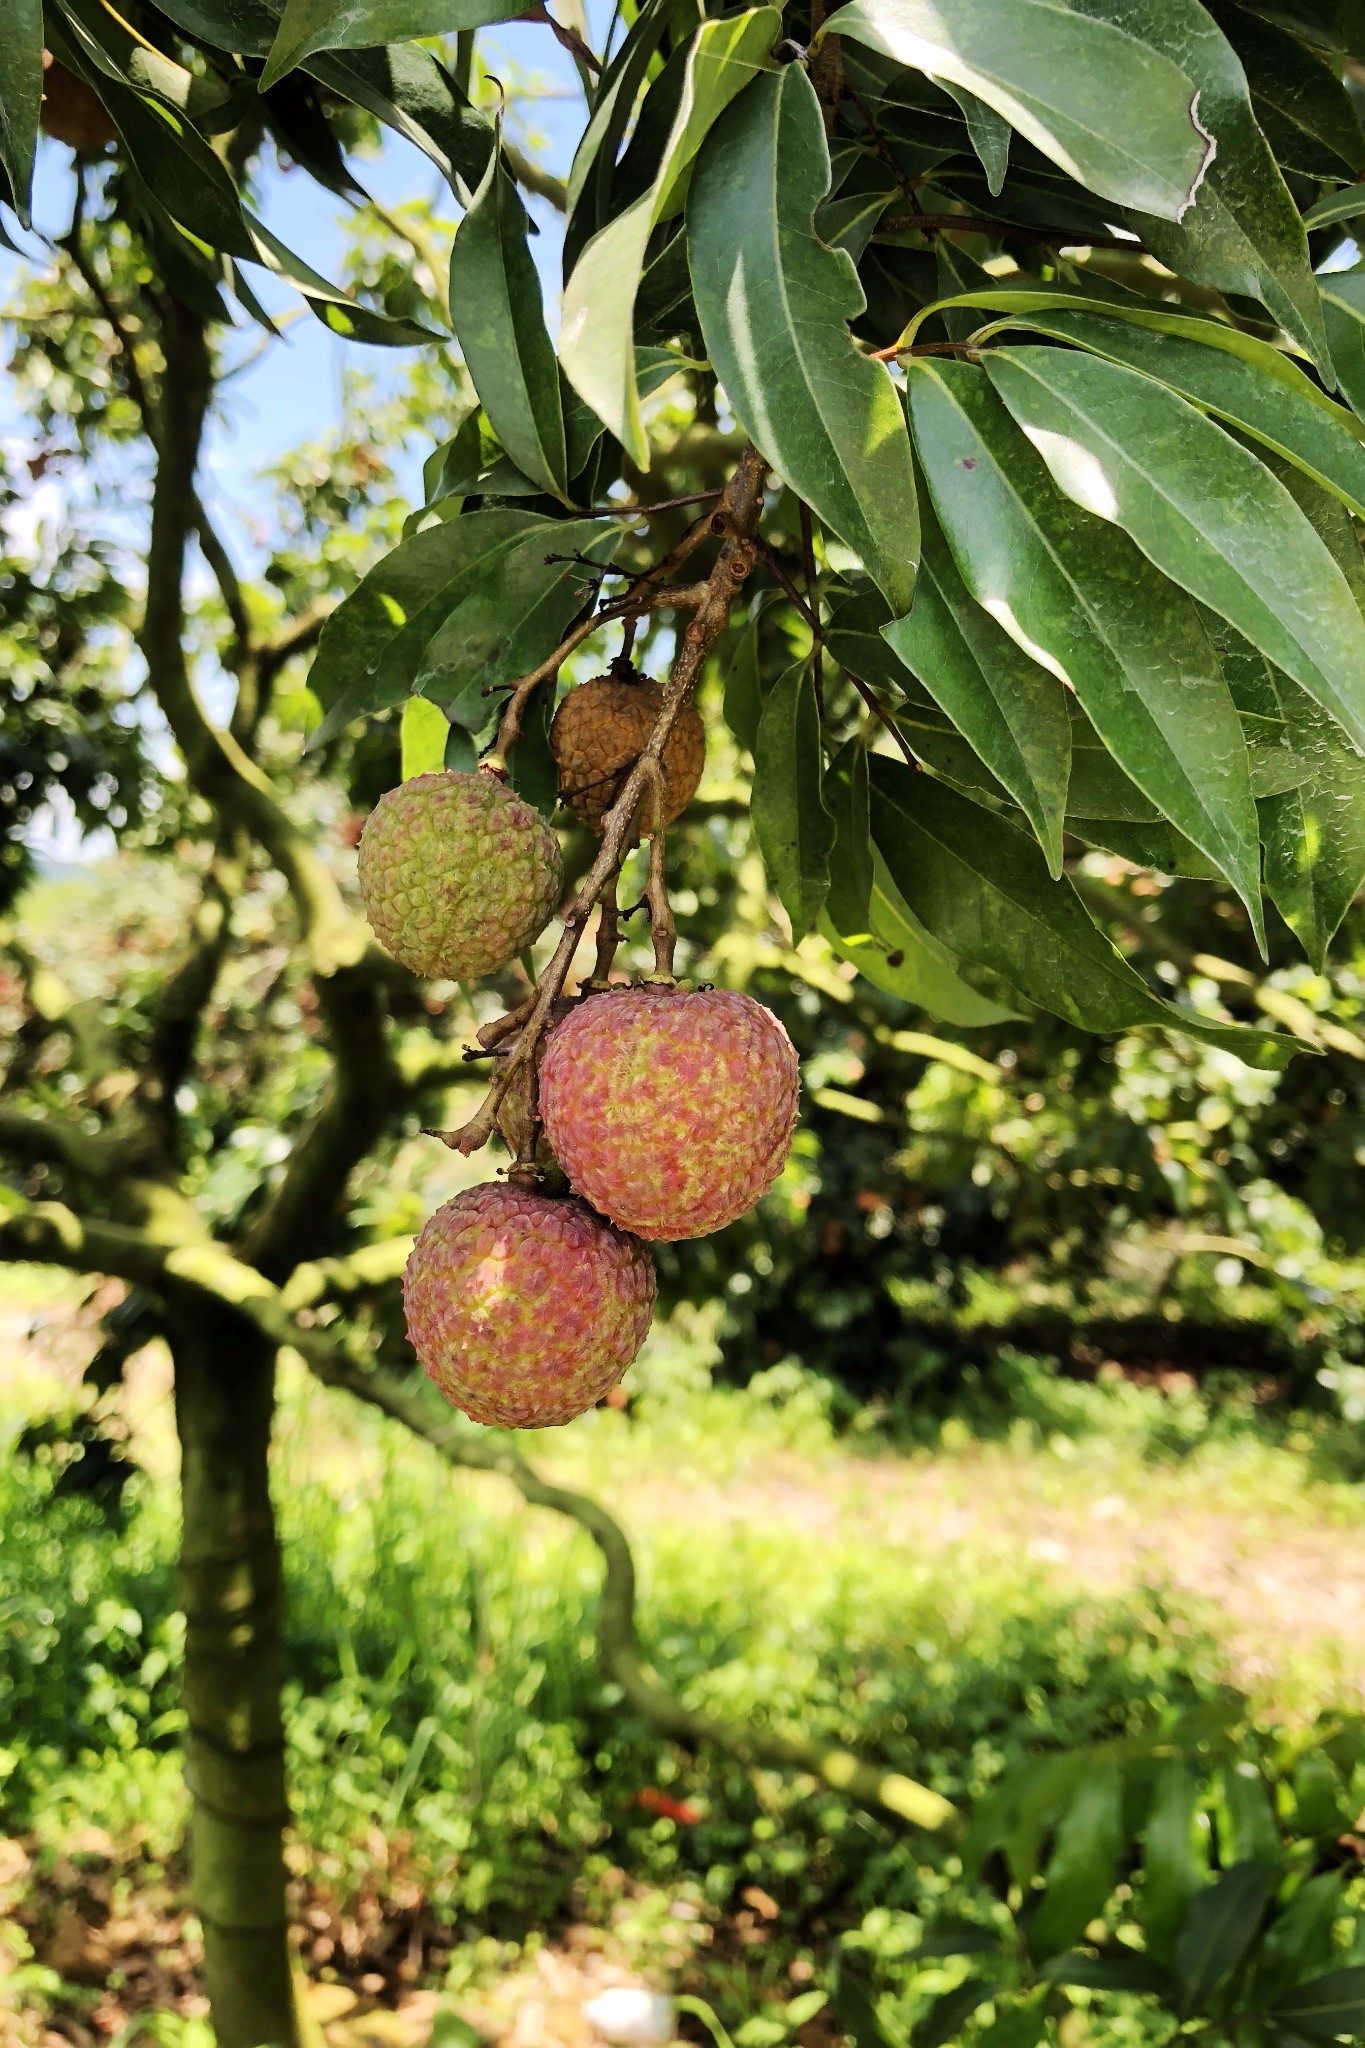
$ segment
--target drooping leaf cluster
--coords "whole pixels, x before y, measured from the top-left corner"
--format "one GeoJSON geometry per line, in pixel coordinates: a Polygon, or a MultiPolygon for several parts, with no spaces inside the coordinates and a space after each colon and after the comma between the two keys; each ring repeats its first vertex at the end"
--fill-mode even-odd
{"type": "MultiPolygon", "coordinates": [[[[445,714],[452,766],[489,746],[502,692],[549,657],[622,554],[621,507],[650,501],[650,407],[661,384],[687,378],[700,411],[757,444],[771,478],[748,629],[759,650],[795,618],[802,658],[741,710],[754,761],[753,827],[797,937],[815,925],[873,981],[960,1022],[1045,1010],[1091,1030],[1194,1020],[1151,989],[1097,926],[1070,878],[1087,849],[1229,885],[1264,950],[1268,907],[1318,964],[1365,874],[1365,586],[1356,521],[1365,518],[1365,278],[1348,235],[1364,204],[1365,141],[1355,99],[1365,26],[1354,4],[1306,0],[1270,12],[1241,1],[854,0],[824,19],[764,6],[691,12],[659,0],[625,11],[590,64],[586,120],[567,182],[561,323],[552,340],[514,154],[419,37],[512,17],[513,2],[170,0],[127,25],[92,0],[24,1],[0,74],[9,197],[25,217],[44,45],[97,96],[113,127],[141,228],[170,286],[217,315],[229,291],[253,312],[252,265],[289,277],[328,326],[361,340],[440,345],[423,323],[363,304],[301,263],[256,215],[217,139],[250,117],[331,190],[357,189],[342,146],[347,101],[424,149],[462,211],[450,270],[449,322],[479,403],[426,464],[424,508],[326,627],[312,678],[327,735],[418,695],[445,714]]],[[[1262,1033],[1221,1034],[1252,1060],[1279,1057],[1262,1033]]]]}

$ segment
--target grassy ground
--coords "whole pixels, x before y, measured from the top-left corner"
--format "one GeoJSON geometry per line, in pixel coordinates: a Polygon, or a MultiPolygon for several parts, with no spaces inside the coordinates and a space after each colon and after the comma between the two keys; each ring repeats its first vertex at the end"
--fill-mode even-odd
{"type": "MultiPolygon", "coordinates": [[[[653,1341],[628,1412],[602,1411],[527,1446],[547,1472],[606,1497],[633,1533],[642,1570],[642,1626],[655,1667],[693,1705],[756,1715],[850,1742],[969,1802],[1016,1756],[1154,1726],[1175,1709],[1241,1687],[1260,1722],[1303,1726],[1325,1709],[1365,1706],[1365,1499],[1338,1476],[1326,1427],[1264,1415],[1246,1398],[1211,1405],[1180,1380],[1163,1389],[1063,1384],[1034,1362],[1006,1357],[991,1388],[964,1388],[962,1419],[893,1447],[867,1422],[835,1439],[820,1387],[783,1367],[741,1394],[709,1387],[704,1329],[676,1329],[653,1341]]],[[[955,1901],[952,1859],[885,1830],[808,1785],[670,1751],[622,1713],[592,1665],[595,1554],[568,1524],[521,1508],[495,1478],[453,1477],[418,1444],[342,1399],[286,1376],[276,1477],[289,1580],[291,1752],[299,1831],[293,1849],[304,1960],[335,2040],[401,2048],[454,2007],[522,2047],[575,2039],[583,1987],[635,1972],[704,1992],[733,2023],[777,2013],[817,1977],[832,1935],[855,1928],[890,1969],[931,1912],[955,1901]]],[[[175,1752],[174,1462],[163,1357],[141,1353],[115,1405],[140,1468],[114,1520],[81,1495],[53,1494],[53,1459],[6,1455],[0,1468],[0,1687],[12,1700],[0,1737],[0,1889],[14,1916],[8,2001],[25,2039],[57,2017],[68,2034],[97,2040],[152,2005],[193,2016],[194,1931],[177,1898],[181,1798],[175,1752]]],[[[0,1299],[0,1440],[37,1415],[69,1413],[92,1337],[75,1288],[25,1274],[0,1299]]]]}

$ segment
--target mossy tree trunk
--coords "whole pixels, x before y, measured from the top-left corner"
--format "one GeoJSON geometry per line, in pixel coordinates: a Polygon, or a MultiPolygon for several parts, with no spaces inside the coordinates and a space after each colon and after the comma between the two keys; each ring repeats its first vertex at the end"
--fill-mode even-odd
{"type": "Polygon", "coordinates": [[[243,1322],[227,1311],[219,1320],[184,1324],[173,1337],[183,1516],[180,1587],[186,1626],[183,1693],[186,1712],[185,1765],[192,1806],[190,1837],[193,1891],[204,1939],[205,1977],[219,2048],[296,2048],[297,2032],[288,1940],[283,1836],[289,1820],[280,1694],[282,1663],[280,1564],[267,1466],[274,1395],[274,1350],[243,1322]]]}

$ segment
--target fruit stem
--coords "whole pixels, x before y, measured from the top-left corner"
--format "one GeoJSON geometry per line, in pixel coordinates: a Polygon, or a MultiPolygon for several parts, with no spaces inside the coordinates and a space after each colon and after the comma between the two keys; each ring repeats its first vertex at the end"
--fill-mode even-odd
{"type": "MultiPolygon", "coordinates": [[[[492,1134],[501,1103],[522,1074],[535,1068],[540,1040],[561,993],[588,918],[618,874],[644,792],[661,780],[661,755],[678,716],[691,697],[710,650],[729,623],[732,606],[756,562],[755,534],[762,504],[766,463],[750,442],[728,482],[719,505],[702,523],[697,538],[685,537],[689,553],[709,531],[723,541],[710,576],[683,599],[695,612],[681,636],[651,736],[603,821],[603,840],[592,866],[563,919],[563,931],[552,958],[542,973],[529,1011],[513,1048],[494,1076],[486,1098],[473,1119],[459,1130],[438,1134],[449,1148],[467,1155],[483,1146],[492,1134]]],[[[679,604],[680,592],[672,588],[651,594],[650,610],[662,603],[679,604]]],[[[671,948],[672,916],[665,903],[664,935],[671,948]]],[[[485,1026],[478,1037],[486,1045],[491,1027],[485,1026]]],[[[498,752],[504,752],[500,728],[498,752]]],[[[662,848],[656,856],[662,872],[662,848]]]]}
{"type": "Polygon", "coordinates": [[[676,942],[676,926],[666,886],[665,865],[664,795],[662,771],[657,762],[651,763],[650,788],[652,827],[646,899],[649,911],[654,952],[654,978],[673,979],[676,942]]]}

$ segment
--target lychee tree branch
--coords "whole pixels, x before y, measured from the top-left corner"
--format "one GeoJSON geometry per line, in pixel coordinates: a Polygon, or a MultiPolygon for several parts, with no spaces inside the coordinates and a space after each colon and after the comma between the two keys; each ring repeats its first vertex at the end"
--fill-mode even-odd
{"type": "MultiPolygon", "coordinates": [[[[437,1133],[449,1148],[468,1154],[480,1149],[492,1135],[501,1103],[522,1073],[534,1067],[541,1037],[563,986],[590,914],[616,876],[633,830],[640,802],[661,767],[662,753],[678,716],[691,698],[710,650],[729,623],[733,603],[756,561],[755,537],[762,500],[766,463],[753,445],[747,445],[714,513],[698,527],[723,539],[715,565],[688,605],[694,613],[682,636],[652,733],[603,820],[603,841],[593,865],[564,917],[560,941],[537,983],[534,1001],[514,1048],[501,1063],[480,1109],[471,1121],[456,1131],[437,1133]]],[[[677,603],[673,588],[656,594],[663,603],[677,603]]]]}

